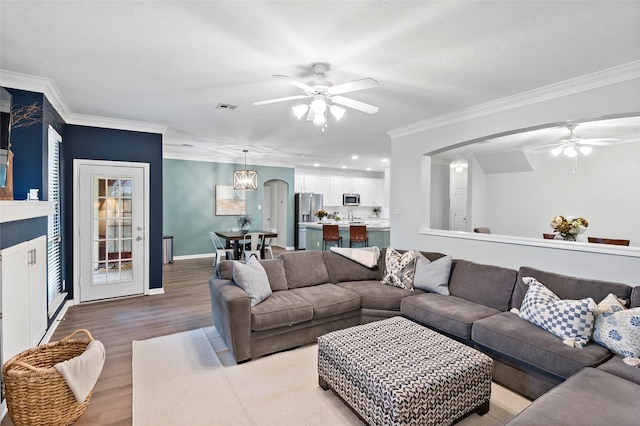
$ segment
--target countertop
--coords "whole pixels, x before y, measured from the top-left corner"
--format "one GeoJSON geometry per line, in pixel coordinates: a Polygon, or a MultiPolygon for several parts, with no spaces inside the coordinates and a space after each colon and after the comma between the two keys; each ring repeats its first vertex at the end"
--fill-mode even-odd
{"type": "Polygon", "coordinates": [[[351,224],[358,225],[367,225],[367,230],[378,231],[386,231],[390,230],[390,226],[388,220],[380,219],[359,219],[352,222],[344,221],[336,222],[332,220],[327,220],[320,222],[307,222],[299,223],[299,226],[312,229],[322,229],[322,224],[337,224],[341,230],[348,230],[351,224]]]}

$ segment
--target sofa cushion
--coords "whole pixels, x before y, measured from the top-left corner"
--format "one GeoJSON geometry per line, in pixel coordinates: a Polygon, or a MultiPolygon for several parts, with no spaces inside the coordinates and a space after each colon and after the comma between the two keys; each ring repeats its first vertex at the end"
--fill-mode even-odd
{"type": "Polygon", "coordinates": [[[585,279],[548,272],[529,267],[521,267],[518,272],[518,276],[513,293],[511,307],[519,309],[528,288],[527,284],[523,282],[522,278],[527,277],[534,277],[537,281],[541,282],[561,299],[581,299],[590,297],[597,301],[604,299],[609,293],[613,293],[618,297],[629,302],[632,288],[625,284],[605,281],[585,279]]]}
{"type": "Polygon", "coordinates": [[[637,402],[640,398],[640,386],[600,370],[592,368],[586,368],[577,374],[539,398],[507,424],[511,426],[547,425],[562,426],[589,425],[628,425],[637,424],[637,420],[640,416],[640,406],[637,402]]]}
{"type": "Polygon", "coordinates": [[[267,275],[265,270],[260,263],[255,257],[250,257],[246,264],[236,261],[233,265],[233,281],[248,294],[250,298],[252,308],[269,297],[272,293],[267,275]]]}
{"type": "Polygon", "coordinates": [[[587,344],[592,334],[594,322],[594,312],[598,306],[591,297],[578,300],[562,300],[554,293],[533,278],[526,277],[522,280],[530,284],[521,306],[519,313],[520,317],[566,341],[563,343],[577,347],[582,347],[587,344]]]}
{"type": "Polygon", "coordinates": [[[486,348],[520,362],[527,363],[556,376],[566,378],[588,366],[596,366],[610,358],[612,354],[605,348],[592,342],[581,348],[575,348],[564,344],[557,337],[510,312],[504,312],[499,314],[479,320],[473,324],[471,337],[473,341],[486,348]]]}
{"type": "MultiPolygon", "coordinates": [[[[272,291],[284,290],[288,289],[287,285],[283,262],[281,259],[267,259],[259,261],[265,270],[272,291]]],[[[233,260],[223,260],[217,266],[217,276],[220,278],[233,280],[233,260]]]]}
{"type": "Polygon", "coordinates": [[[635,286],[632,290],[629,307],[632,308],[636,307],[640,307],[640,286],[635,286]]]}
{"type": "Polygon", "coordinates": [[[599,314],[596,320],[593,334],[593,338],[596,343],[600,344],[615,353],[623,357],[640,357],[640,308],[635,308],[627,309],[613,297],[610,295],[601,302],[598,306],[598,310],[603,312],[599,314]]]}
{"type": "Polygon", "coordinates": [[[487,306],[502,311],[509,311],[509,304],[515,283],[517,271],[510,269],[492,265],[479,264],[461,259],[455,259],[452,264],[449,283],[449,291],[451,295],[487,306]]]}
{"type": "Polygon", "coordinates": [[[633,382],[640,385],[640,368],[635,367],[628,365],[623,362],[623,358],[619,356],[613,356],[612,358],[604,363],[597,367],[598,369],[620,377],[633,382]]]}
{"type": "Polygon", "coordinates": [[[311,320],[313,317],[313,306],[308,302],[289,290],[274,292],[270,297],[261,303],[251,308],[251,325],[253,331],[262,331],[281,327],[285,327],[311,320]]]}
{"type": "Polygon", "coordinates": [[[448,287],[452,260],[451,256],[445,256],[432,262],[419,252],[417,252],[416,265],[416,269],[413,283],[414,287],[425,291],[445,295],[450,295],[448,287]]]}
{"type": "Polygon", "coordinates": [[[308,302],[313,306],[313,319],[324,318],[360,309],[360,298],[358,294],[332,284],[322,284],[314,286],[299,288],[291,290],[297,295],[308,302]]]}
{"type": "Polygon", "coordinates": [[[423,290],[414,289],[414,291],[410,291],[395,287],[383,284],[379,281],[353,281],[349,282],[342,282],[337,284],[338,286],[349,290],[359,295],[361,299],[361,308],[366,309],[389,311],[395,311],[400,312],[400,304],[402,299],[408,296],[416,294],[422,294],[423,290]]]}
{"type": "Polygon", "coordinates": [[[385,258],[385,269],[381,283],[411,291],[413,290],[413,281],[415,272],[416,258],[416,251],[410,250],[402,254],[391,248],[387,248],[385,258]]]}
{"type": "Polygon", "coordinates": [[[289,289],[328,283],[330,282],[330,277],[324,259],[323,251],[315,250],[310,250],[306,251],[284,252],[277,257],[284,261],[284,268],[288,286],[289,289]]]}
{"type": "Polygon", "coordinates": [[[325,262],[331,282],[335,284],[346,281],[373,280],[381,280],[381,272],[377,265],[373,268],[368,268],[359,263],[331,251],[323,252],[325,262]]]}
{"type": "Polygon", "coordinates": [[[473,322],[493,315],[500,314],[499,310],[453,296],[447,296],[431,293],[426,293],[405,298],[401,302],[401,310],[402,314],[430,327],[465,340],[470,340],[473,322]]]}

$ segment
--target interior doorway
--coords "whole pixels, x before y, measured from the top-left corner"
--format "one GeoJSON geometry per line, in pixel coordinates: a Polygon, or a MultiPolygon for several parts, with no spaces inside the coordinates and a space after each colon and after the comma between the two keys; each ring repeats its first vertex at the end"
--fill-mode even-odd
{"type": "Polygon", "coordinates": [[[288,235],[288,200],[289,186],[287,182],[277,179],[264,182],[264,199],[263,222],[263,228],[267,230],[271,229],[275,229],[278,234],[277,238],[273,244],[282,247],[287,247],[288,235]]]}

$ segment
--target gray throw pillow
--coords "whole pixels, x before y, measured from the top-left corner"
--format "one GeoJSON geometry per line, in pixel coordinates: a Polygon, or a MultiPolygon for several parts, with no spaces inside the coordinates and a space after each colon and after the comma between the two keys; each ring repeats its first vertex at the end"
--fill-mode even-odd
{"type": "Polygon", "coordinates": [[[251,307],[255,306],[269,297],[272,293],[268,278],[265,270],[257,258],[251,256],[248,261],[244,264],[238,261],[233,262],[233,281],[248,294],[251,300],[251,307]]]}
{"type": "Polygon", "coordinates": [[[428,292],[436,293],[442,295],[450,295],[448,285],[452,262],[452,257],[447,255],[432,262],[419,252],[416,252],[416,269],[413,284],[414,287],[428,292]]]}

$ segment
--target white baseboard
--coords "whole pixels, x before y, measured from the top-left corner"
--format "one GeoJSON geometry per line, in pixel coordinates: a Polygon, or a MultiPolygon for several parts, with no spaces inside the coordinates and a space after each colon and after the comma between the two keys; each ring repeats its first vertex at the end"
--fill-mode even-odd
{"type": "Polygon", "coordinates": [[[152,288],[154,289],[149,289],[148,294],[149,295],[160,295],[165,293],[164,290],[164,288],[152,288]]]}
{"type": "Polygon", "coordinates": [[[40,344],[42,344],[50,342],[52,336],[56,330],[60,322],[64,317],[69,307],[74,305],[74,302],[71,300],[67,300],[54,319],[51,325],[45,334],[40,344]]]}
{"type": "Polygon", "coordinates": [[[174,256],[174,260],[185,260],[192,259],[207,258],[211,258],[215,257],[215,253],[206,253],[204,254],[184,255],[178,256],[174,256]]]}

